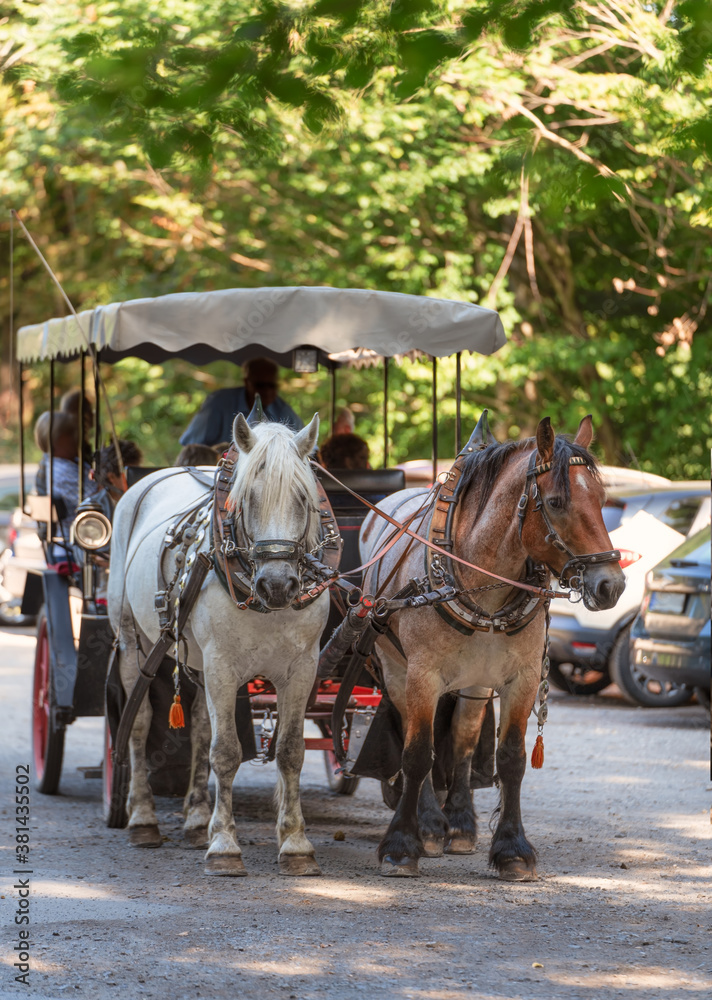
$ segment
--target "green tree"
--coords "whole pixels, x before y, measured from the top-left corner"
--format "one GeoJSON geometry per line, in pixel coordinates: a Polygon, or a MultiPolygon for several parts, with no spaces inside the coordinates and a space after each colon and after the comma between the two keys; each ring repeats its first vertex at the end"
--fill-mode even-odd
{"type": "MultiPolygon", "coordinates": [[[[285,4],[16,4],[4,87],[3,189],[39,237],[77,304],[237,284],[319,284],[372,287],[480,302],[500,309],[511,343],[492,359],[465,358],[465,420],[490,406],[500,435],[530,433],[544,411],[564,430],[592,411],[605,459],[681,476],[706,475],[710,442],[709,340],[705,335],[710,290],[709,33],[706,5],[609,0],[574,4],[341,3],[285,4]]],[[[196,380],[180,362],[155,368],[127,361],[111,377],[121,430],[151,425],[144,442],[163,461],[204,391],[235,380],[230,366],[212,366],[196,380]]],[[[406,362],[393,373],[395,460],[429,454],[428,362],[406,362]]],[[[340,400],[359,407],[359,428],[379,446],[380,372],[341,375],[340,400]]],[[[26,246],[17,246],[17,266],[33,295],[16,299],[17,321],[33,321],[60,311],[26,246]]],[[[454,437],[453,364],[440,364],[442,453],[452,450],[454,437]]],[[[326,416],[327,380],[317,377],[293,382],[291,402],[306,415],[316,407],[326,416]]]]}

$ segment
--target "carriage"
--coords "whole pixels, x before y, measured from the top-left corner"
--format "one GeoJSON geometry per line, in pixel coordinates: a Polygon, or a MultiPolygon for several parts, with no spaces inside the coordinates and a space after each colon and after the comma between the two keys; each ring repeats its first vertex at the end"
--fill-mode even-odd
{"type": "MultiPolygon", "coordinates": [[[[129,355],[152,362],[179,357],[198,366],[221,358],[238,364],[253,356],[268,356],[284,366],[303,371],[324,370],[331,381],[331,425],[334,421],[339,367],[354,356],[368,356],[384,366],[384,453],[388,455],[388,374],[393,358],[416,350],[433,358],[433,476],[437,467],[437,357],[457,355],[457,452],[460,448],[460,351],[492,353],[505,341],[498,315],[474,305],[384,292],[322,288],[266,288],[180,294],[113,304],[18,330],[16,355],[22,376],[27,365],[48,362],[51,411],[55,393],[55,365],[78,362],[81,408],[87,380],[93,381],[96,409],[91,442],[83,441],[85,422],[79,409],[79,454],[99,449],[106,432],[106,412],[102,412],[101,369],[129,355]]],[[[86,777],[103,777],[105,817],[111,827],[126,824],[126,780],[118,782],[111,762],[125,702],[117,677],[114,636],[106,610],[96,598],[97,579],[90,553],[104,543],[111,527],[89,512],[75,526],[75,538],[86,554],[83,569],[70,556],[28,577],[22,612],[39,615],[33,687],[32,740],[38,790],[51,795],[59,788],[65,731],[78,716],[106,716],[103,769],[85,767],[86,777]]],[[[190,714],[184,731],[171,730],[167,723],[173,692],[173,658],[164,655],[148,692],[154,712],[148,748],[150,782],[155,794],[184,795],[189,780],[190,714]]],[[[341,547],[335,564],[344,575],[359,566],[358,533],[368,509],[350,491],[374,502],[405,487],[402,469],[339,471],[338,482],[322,475],[323,491],[331,504],[341,547]]],[[[243,744],[243,759],[266,760],[274,753],[273,736],[277,719],[275,690],[257,677],[242,690],[236,704],[236,719],[243,744]]],[[[333,750],[332,716],[344,665],[320,681],[309,702],[306,717],[317,725],[321,736],[306,736],[305,747],[323,752],[329,785],[335,793],[353,794],[359,778],[339,765],[333,750]]],[[[354,763],[382,697],[374,676],[364,671],[356,678],[344,708],[344,734],[338,734],[354,763]]],[[[48,496],[31,495],[22,480],[22,508],[46,526],[47,545],[57,538],[58,504],[51,502],[51,471],[48,496]]],[[[348,610],[348,593],[339,597],[333,584],[333,599],[323,644],[348,610]]],[[[184,703],[188,709],[196,689],[188,675],[182,685],[184,703]]],[[[126,469],[129,486],[137,484],[151,469],[126,469]]],[[[214,473],[202,470],[206,491],[211,488],[214,473]]],[[[384,782],[384,796],[393,805],[393,790],[384,782]]],[[[354,590],[359,575],[348,577],[354,590]]]]}

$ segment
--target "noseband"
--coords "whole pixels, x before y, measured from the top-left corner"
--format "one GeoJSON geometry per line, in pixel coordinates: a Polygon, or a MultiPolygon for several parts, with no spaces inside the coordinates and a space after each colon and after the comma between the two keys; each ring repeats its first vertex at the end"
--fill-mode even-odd
{"type": "MultiPolygon", "coordinates": [[[[550,471],[553,463],[549,462],[536,465],[537,454],[535,450],[530,457],[526,477],[525,487],[517,507],[519,537],[521,542],[524,522],[530,498],[535,501],[533,510],[540,513],[548,530],[544,541],[569,556],[559,575],[559,585],[564,589],[582,591],[584,584],[584,576],[587,567],[610,562],[618,562],[621,557],[620,550],[611,550],[586,554],[575,554],[562,539],[551,522],[546,510],[543,497],[536,482],[538,476],[550,471]]],[[[569,466],[588,466],[587,459],[573,455],[569,460],[569,466]]],[[[550,571],[557,573],[549,566],[550,571]]]]}

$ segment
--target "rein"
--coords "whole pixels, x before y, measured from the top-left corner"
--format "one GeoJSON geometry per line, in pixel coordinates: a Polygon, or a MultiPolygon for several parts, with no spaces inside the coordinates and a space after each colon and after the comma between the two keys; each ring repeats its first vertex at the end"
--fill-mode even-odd
{"type": "MultiPolygon", "coordinates": [[[[399,530],[379,552],[367,562],[341,576],[346,576],[361,572],[380,560],[391,547],[405,534],[423,544],[432,550],[442,554],[442,548],[425,537],[409,528],[410,520],[404,524],[381,510],[344,484],[328,470],[312,462],[314,466],[319,468],[321,474],[325,474],[343,489],[361,502],[373,512],[387,521],[399,530]]],[[[522,581],[515,581],[478,566],[453,554],[448,553],[448,558],[470,569],[474,570],[508,585],[530,592],[540,597],[568,599],[567,595],[549,589],[528,584],[522,581]]]]}

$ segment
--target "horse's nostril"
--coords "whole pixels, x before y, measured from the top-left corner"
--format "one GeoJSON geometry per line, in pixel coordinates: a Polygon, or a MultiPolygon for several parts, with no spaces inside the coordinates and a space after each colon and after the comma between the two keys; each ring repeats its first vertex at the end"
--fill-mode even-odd
{"type": "Polygon", "coordinates": [[[290,603],[298,596],[299,590],[299,582],[296,576],[291,576],[286,583],[286,595],[287,599],[290,603]]]}
{"type": "Polygon", "coordinates": [[[255,591],[258,599],[264,603],[268,603],[270,599],[271,595],[270,589],[269,589],[264,581],[260,579],[256,582],[255,591]]]}

